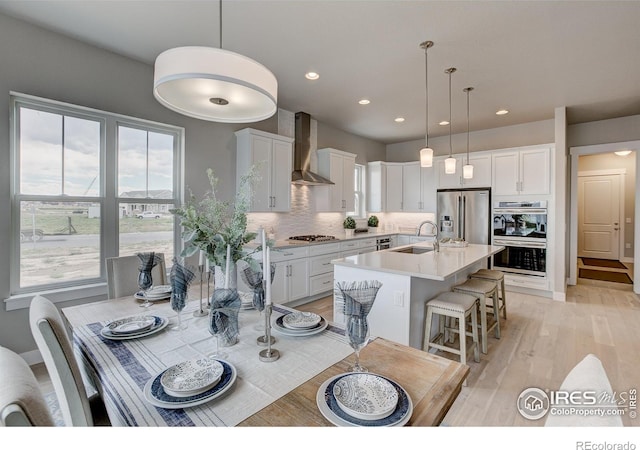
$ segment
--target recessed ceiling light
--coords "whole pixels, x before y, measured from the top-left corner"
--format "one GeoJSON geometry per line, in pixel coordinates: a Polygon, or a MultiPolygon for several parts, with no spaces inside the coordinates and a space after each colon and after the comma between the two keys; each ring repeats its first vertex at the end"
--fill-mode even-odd
{"type": "Polygon", "coordinates": [[[496,112],[496,115],[504,115],[509,113],[509,111],[505,109],[501,109],[496,112]]]}
{"type": "Polygon", "coordinates": [[[449,122],[447,121],[443,121],[439,122],[439,126],[440,125],[442,126],[449,125],[449,122]]]}
{"type": "Polygon", "coordinates": [[[357,102],[361,105],[366,105],[370,104],[370,100],[366,99],[362,99],[357,102]]]}
{"type": "Polygon", "coordinates": [[[319,78],[319,74],[315,72],[309,72],[305,74],[305,77],[310,80],[316,80],[319,78]]]}
{"type": "Polygon", "coordinates": [[[621,156],[626,156],[630,154],[631,152],[631,150],[621,150],[623,151],[618,151],[614,152],[616,155],[621,156]]]}
{"type": "Polygon", "coordinates": [[[400,123],[405,121],[406,120],[402,117],[398,117],[394,119],[396,123],[397,122],[400,123]]]}

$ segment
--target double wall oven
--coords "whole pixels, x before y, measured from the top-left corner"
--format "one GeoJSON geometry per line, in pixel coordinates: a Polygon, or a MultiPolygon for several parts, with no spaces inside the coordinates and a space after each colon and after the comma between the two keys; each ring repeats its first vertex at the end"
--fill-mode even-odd
{"type": "Polygon", "coordinates": [[[546,264],[547,242],[547,201],[536,201],[534,202],[495,202],[493,209],[492,229],[493,233],[493,244],[506,247],[501,251],[493,256],[493,268],[505,272],[531,276],[546,277],[547,268],[546,264]]]}

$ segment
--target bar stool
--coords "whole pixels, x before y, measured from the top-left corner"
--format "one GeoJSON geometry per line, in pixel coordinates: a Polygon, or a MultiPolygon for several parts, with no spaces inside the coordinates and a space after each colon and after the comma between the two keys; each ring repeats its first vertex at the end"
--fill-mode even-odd
{"type": "Polygon", "coordinates": [[[475,362],[480,362],[477,317],[477,306],[478,300],[477,296],[452,292],[444,292],[432,299],[425,302],[426,313],[425,324],[425,332],[423,344],[423,350],[428,352],[431,347],[459,355],[461,364],[466,364],[467,355],[466,336],[472,336],[471,346],[474,352],[474,358],[475,362]],[[447,332],[459,334],[460,348],[445,345],[447,332]],[[432,340],[431,335],[431,326],[434,313],[439,316],[439,332],[432,340]],[[458,319],[458,327],[445,325],[445,318],[458,319]],[[467,331],[467,326],[470,317],[471,331],[467,331]]]}
{"type": "Polygon", "coordinates": [[[468,276],[472,278],[482,279],[486,280],[493,281],[500,285],[500,291],[501,303],[500,308],[502,311],[503,317],[506,321],[507,317],[506,298],[505,282],[504,279],[504,274],[502,271],[487,269],[479,269],[479,270],[468,276]]]}
{"type": "Polygon", "coordinates": [[[485,355],[488,351],[488,344],[487,340],[489,331],[495,330],[495,337],[499,339],[500,335],[499,306],[499,302],[497,284],[491,281],[478,279],[469,279],[461,284],[453,287],[453,292],[462,293],[472,295],[478,298],[480,302],[480,310],[481,322],[480,326],[482,339],[482,351],[485,355]],[[486,302],[488,297],[493,298],[493,310],[494,322],[488,328],[486,309],[486,302]]]}

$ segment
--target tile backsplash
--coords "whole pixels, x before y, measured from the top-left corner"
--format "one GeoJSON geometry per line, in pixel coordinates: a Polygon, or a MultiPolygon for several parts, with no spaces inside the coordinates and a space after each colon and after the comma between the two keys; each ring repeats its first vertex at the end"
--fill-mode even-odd
{"type": "MultiPolygon", "coordinates": [[[[315,212],[315,206],[313,192],[314,186],[291,185],[291,211],[286,213],[248,213],[248,230],[257,232],[261,227],[270,233],[272,229],[276,239],[280,240],[296,235],[319,234],[340,236],[343,232],[342,223],[345,216],[342,212],[315,212]]],[[[425,220],[435,220],[435,213],[374,213],[380,220],[378,232],[415,233],[419,224],[425,220]]],[[[430,233],[431,229],[425,225],[422,233],[430,233]]]]}

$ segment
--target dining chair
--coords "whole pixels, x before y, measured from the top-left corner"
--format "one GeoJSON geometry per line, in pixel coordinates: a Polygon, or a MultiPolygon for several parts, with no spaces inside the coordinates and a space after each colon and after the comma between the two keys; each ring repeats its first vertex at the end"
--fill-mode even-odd
{"type": "Polygon", "coordinates": [[[108,425],[106,410],[101,397],[97,391],[90,397],[87,393],[88,388],[76,358],[71,341],[59,310],[51,301],[41,295],[37,295],[32,299],[29,311],[29,320],[32,334],[43,359],[55,390],[61,412],[66,426],[83,426],[108,425]]]}
{"type": "MultiPolygon", "coordinates": [[[[138,283],[138,270],[140,266],[140,258],[136,255],[131,255],[127,256],[106,258],[108,290],[108,298],[112,299],[127,296],[131,296],[140,290],[138,283]]],[[[154,285],[164,285],[168,284],[167,279],[165,259],[163,253],[155,253],[160,259],[160,263],[155,266],[151,272],[154,285]]]]}
{"type": "Polygon", "coordinates": [[[4,347],[0,347],[0,426],[12,427],[17,426],[54,426],[54,422],[46,401],[40,389],[36,377],[24,359],[14,352],[4,347]]]}

